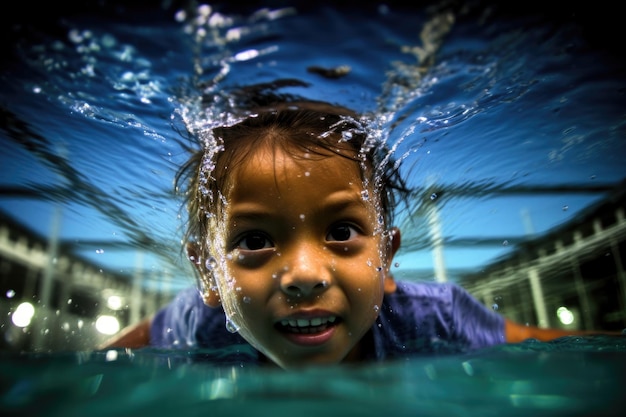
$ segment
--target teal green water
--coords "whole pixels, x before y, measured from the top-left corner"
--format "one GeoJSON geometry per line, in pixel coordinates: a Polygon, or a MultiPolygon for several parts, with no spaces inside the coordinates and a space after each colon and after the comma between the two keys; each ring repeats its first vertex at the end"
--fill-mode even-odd
{"type": "Polygon", "coordinates": [[[358,367],[341,366],[289,372],[272,368],[224,366],[192,361],[192,357],[201,357],[203,352],[168,352],[153,350],[4,355],[0,361],[1,389],[0,404],[2,415],[73,416],[299,416],[537,416],[620,416],[626,403],[623,386],[626,381],[626,337],[570,337],[547,343],[532,341],[464,354],[415,357],[398,362],[371,364],[358,367]]]}

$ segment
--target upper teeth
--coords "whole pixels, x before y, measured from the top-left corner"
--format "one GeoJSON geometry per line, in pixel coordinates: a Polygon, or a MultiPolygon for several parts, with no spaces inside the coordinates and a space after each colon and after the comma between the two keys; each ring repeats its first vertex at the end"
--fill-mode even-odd
{"type": "Polygon", "coordinates": [[[336,319],[335,315],[330,317],[320,318],[314,318],[310,320],[306,319],[288,319],[290,320],[285,319],[280,322],[284,326],[301,327],[318,326],[324,324],[328,322],[333,323],[336,319]]]}

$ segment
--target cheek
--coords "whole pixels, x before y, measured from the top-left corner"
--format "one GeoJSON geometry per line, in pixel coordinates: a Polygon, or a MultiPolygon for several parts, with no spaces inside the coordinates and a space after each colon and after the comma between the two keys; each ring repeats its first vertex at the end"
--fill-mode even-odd
{"type": "Polygon", "coordinates": [[[263,302],[274,290],[277,281],[271,275],[257,269],[251,270],[252,269],[242,267],[235,262],[229,262],[227,265],[226,281],[230,292],[227,296],[233,301],[239,304],[243,308],[253,307],[263,302]]]}
{"type": "Polygon", "coordinates": [[[353,293],[359,297],[375,297],[377,301],[379,294],[383,294],[384,270],[381,258],[378,254],[378,252],[373,250],[366,256],[360,257],[344,264],[344,279],[349,282],[353,293]]]}

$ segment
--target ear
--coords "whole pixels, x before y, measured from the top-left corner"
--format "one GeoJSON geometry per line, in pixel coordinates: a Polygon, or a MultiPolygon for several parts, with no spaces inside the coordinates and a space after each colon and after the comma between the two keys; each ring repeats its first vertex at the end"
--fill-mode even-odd
{"type": "Polygon", "coordinates": [[[196,244],[189,242],[186,247],[188,258],[192,263],[196,269],[198,276],[204,303],[208,306],[214,308],[221,305],[221,301],[215,280],[212,273],[207,270],[202,261],[199,248],[196,244]]]}
{"type": "Polygon", "coordinates": [[[384,287],[384,291],[386,294],[390,294],[396,291],[397,285],[393,277],[390,272],[390,266],[394,257],[400,246],[401,240],[401,232],[397,227],[393,227],[390,231],[389,235],[390,241],[388,244],[388,264],[389,266],[385,272],[384,287]]]}

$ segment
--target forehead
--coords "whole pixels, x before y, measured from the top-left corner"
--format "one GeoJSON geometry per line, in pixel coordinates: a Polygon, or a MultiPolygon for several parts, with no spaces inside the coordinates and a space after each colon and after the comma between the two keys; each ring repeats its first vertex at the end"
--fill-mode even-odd
{"type": "Polygon", "coordinates": [[[324,190],[328,192],[337,191],[342,189],[363,190],[362,172],[360,163],[348,155],[340,155],[324,149],[300,149],[292,146],[286,149],[274,147],[261,147],[250,154],[229,174],[233,177],[228,190],[231,196],[241,194],[237,190],[249,193],[252,185],[262,189],[268,197],[273,195],[278,196],[284,192],[299,192],[310,193],[313,189],[317,191],[324,190]]]}

